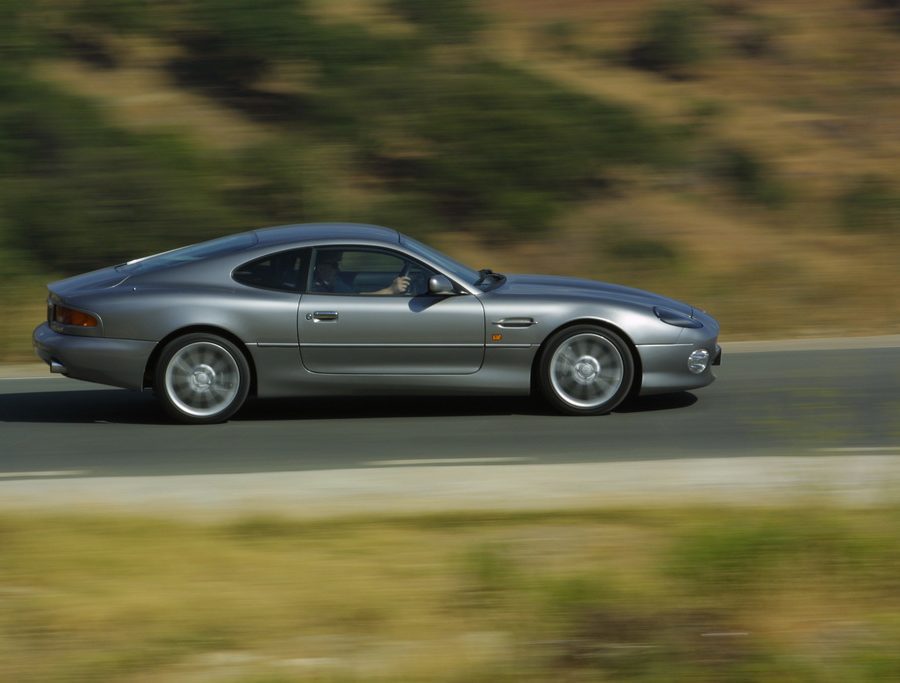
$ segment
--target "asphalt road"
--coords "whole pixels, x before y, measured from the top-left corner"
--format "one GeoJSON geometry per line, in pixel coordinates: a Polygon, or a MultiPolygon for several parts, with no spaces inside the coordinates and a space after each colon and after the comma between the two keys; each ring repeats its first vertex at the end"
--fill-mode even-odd
{"type": "Polygon", "coordinates": [[[642,399],[610,415],[592,418],[558,416],[527,399],[403,399],[255,400],[228,424],[196,427],[168,424],[151,396],[54,377],[0,380],[0,478],[6,482],[47,477],[89,477],[292,472],[380,467],[445,466],[518,463],[559,464],[701,458],[867,453],[900,456],[900,348],[730,353],[726,344],[724,361],[714,385],[694,392],[642,399]]]}

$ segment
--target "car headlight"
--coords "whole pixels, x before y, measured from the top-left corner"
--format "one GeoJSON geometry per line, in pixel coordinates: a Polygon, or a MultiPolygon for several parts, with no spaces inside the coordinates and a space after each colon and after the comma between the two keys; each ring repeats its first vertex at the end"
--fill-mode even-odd
{"type": "Polygon", "coordinates": [[[689,371],[695,374],[700,374],[706,370],[708,366],[710,358],[709,352],[705,349],[696,349],[688,356],[688,367],[689,371]]]}
{"type": "Polygon", "coordinates": [[[667,324],[684,328],[690,328],[694,329],[703,327],[702,323],[698,320],[687,315],[671,309],[663,307],[654,307],[654,312],[661,321],[667,324]]]}

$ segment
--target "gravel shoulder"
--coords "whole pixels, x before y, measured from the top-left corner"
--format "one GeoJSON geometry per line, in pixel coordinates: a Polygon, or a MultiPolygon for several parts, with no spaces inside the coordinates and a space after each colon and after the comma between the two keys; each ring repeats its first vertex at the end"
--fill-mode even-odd
{"type": "Polygon", "coordinates": [[[476,510],[525,510],[672,505],[791,505],[804,502],[833,505],[860,506],[890,504],[900,500],[900,447],[894,452],[772,457],[709,458],[554,465],[550,464],[385,467],[299,472],[137,477],[72,477],[63,472],[48,476],[0,481],[0,510],[59,509],[78,511],[112,510],[205,518],[252,514],[285,514],[304,517],[476,510]]]}

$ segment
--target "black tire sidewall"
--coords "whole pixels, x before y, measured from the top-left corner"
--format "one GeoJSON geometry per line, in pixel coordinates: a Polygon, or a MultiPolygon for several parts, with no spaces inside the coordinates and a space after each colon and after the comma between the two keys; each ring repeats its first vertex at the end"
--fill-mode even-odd
{"type": "Polygon", "coordinates": [[[634,380],[635,364],[631,349],[619,334],[599,325],[579,324],[559,330],[550,337],[542,351],[538,370],[541,392],[546,402],[559,412],[572,415],[600,415],[609,413],[621,404],[628,396],[634,380]],[[591,408],[579,408],[561,399],[553,388],[550,373],[550,362],[555,352],[563,342],[574,336],[586,333],[596,334],[605,338],[617,348],[623,360],[623,375],[622,384],[611,398],[599,406],[591,408]]]}
{"type": "Polygon", "coordinates": [[[169,342],[162,350],[154,371],[154,389],[162,407],[168,416],[176,421],[188,424],[212,424],[226,421],[240,409],[248,396],[251,380],[250,366],[242,350],[235,344],[226,338],[210,333],[201,332],[184,335],[169,342]],[[170,399],[165,382],[166,368],[176,353],[186,346],[198,342],[208,342],[221,346],[233,357],[239,373],[239,385],[237,394],[230,404],[220,412],[209,416],[196,416],[184,412],[170,399]]]}

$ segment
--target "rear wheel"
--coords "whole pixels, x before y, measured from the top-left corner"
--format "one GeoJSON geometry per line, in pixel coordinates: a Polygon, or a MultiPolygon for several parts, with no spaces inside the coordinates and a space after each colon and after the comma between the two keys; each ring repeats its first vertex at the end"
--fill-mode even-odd
{"type": "Polygon", "coordinates": [[[578,325],[561,330],[551,337],[542,354],[539,371],[541,389],[548,402],[560,412],[576,415],[597,415],[611,412],[627,397],[634,375],[634,361],[628,346],[620,336],[609,330],[591,325],[578,325]]]}
{"type": "Polygon", "coordinates": [[[177,338],[166,345],[161,354],[155,370],[155,389],[164,410],[177,421],[195,424],[206,424],[226,421],[242,406],[249,392],[250,380],[250,368],[245,356],[235,344],[221,336],[205,333],[194,333],[177,338]]]}

